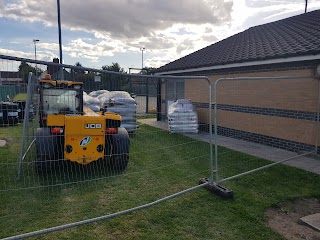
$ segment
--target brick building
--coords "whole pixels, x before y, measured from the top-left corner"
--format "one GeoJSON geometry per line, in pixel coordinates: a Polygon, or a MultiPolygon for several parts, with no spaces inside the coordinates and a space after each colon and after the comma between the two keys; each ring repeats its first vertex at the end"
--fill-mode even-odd
{"type": "MultiPolygon", "coordinates": [[[[281,80],[271,80],[273,79],[223,82],[219,85],[217,93],[218,125],[219,134],[261,143],[295,151],[301,151],[312,150],[317,146],[320,139],[319,123],[320,61],[320,9],[311,12],[270,23],[253,27],[165,65],[156,70],[156,75],[197,75],[208,76],[213,86],[217,79],[224,78],[253,77],[251,78],[264,77],[292,76],[292,78],[281,80]],[[295,80],[297,76],[302,78],[295,80]]],[[[199,115],[199,120],[203,127],[208,125],[208,85],[198,80],[183,80],[179,81],[163,81],[161,85],[161,110],[165,115],[167,107],[171,102],[179,98],[187,98],[192,100],[199,115]]]]}

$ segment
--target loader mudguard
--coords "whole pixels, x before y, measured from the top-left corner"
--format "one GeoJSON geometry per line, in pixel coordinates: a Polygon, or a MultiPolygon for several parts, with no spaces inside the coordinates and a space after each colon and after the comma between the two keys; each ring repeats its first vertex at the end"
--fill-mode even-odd
{"type": "Polygon", "coordinates": [[[64,153],[64,136],[62,135],[52,135],[50,132],[50,128],[39,128],[37,129],[36,140],[36,147],[37,155],[39,156],[43,156],[47,159],[55,160],[62,159],[63,159],[64,153]]]}

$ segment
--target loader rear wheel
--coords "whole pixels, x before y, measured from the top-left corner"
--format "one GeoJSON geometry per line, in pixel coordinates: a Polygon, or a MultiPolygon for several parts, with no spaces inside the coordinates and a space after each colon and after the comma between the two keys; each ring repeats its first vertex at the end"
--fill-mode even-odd
{"type": "Polygon", "coordinates": [[[111,158],[109,164],[111,168],[115,171],[123,171],[127,167],[129,160],[129,155],[124,153],[124,154],[113,156],[111,158]]]}
{"type": "Polygon", "coordinates": [[[36,157],[35,166],[36,172],[40,175],[51,173],[55,169],[57,165],[60,161],[57,160],[63,159],[64,136],[51,135],[50,128],[46,127],[44,128],[38,128],[36,138],[36,157]]]}
{"type": "Polygon", "coordinates": [[[51,163],[47,156],[39,155],[37,153],[35,166],[36,170],[36,171],[38,175],[42,175],[46,174],[51,171],[52,168],[51,163]]]}
{"type": "Polygon", "coordinates": [[[107,160],[108,164],[112,170],[117,171],[122,171],[127,167],[129,160],[129,153],[130,141],[128,133],[126,129],[121,127],[122,128],[118,128],[118,133],[116,134],[111,134],[106,136],[106,145],[108,146],[106,149],[106,156],[111,156],[107,160]]]}

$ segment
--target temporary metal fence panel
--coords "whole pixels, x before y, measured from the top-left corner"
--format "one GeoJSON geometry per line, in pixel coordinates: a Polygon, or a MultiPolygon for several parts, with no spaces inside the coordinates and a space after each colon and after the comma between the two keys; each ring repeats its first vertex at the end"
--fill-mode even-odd
{"type": "Polygon", "coordinates": [[[157,104],[157,94],[159,90],[158,88],[159,84],[159,79],[152,78],[140,77],[139,74],[134,74],[134,76],[130,77],[128,83],[128,92],[133,95],[137,103],[137,113],[140,114],[150,113],[154,113],[156,112],[157,104]]]}
{"type": "Polygon", "coordinates": [[[308,154],[317,152],[319,132],[319,84],[313,77],[285,76],[279,77],[245,77],[220,79],[215,82],[214,89],[214,121],[215,143],[215,161],[216,165],[215,182],[220,183],[268,168],[278,163],[286,162],[308,154]]]}
{"type": "MultiPolygon", "coordinates": [[[[5,56],[1,56],[2,65],[16,66],[9,71],[18,71],[21,62],[34,70],[37,63],[37,71],[28,75],[28,88],[25,93],[25,114],[23,120],[15,124],[2,125],[0,129],[0,138],[6,142],[0,149],[0,199],[1,203],[0,220],[0,237],[22,238],[55,231],[119,216],[153,205],[207,185],[197,186],[199,178],[211,176],[214,170],[212,145],[194,139],[200,127],[194,131],[194,119],[186,117],[190,111],[195,112],[190,105],[196,96],[201,94],[209,108],[197,117],[197,123],[211,122],[211,109],[212,103],[210,82],[204,77],[136,76],[147,80],[153,85],[158,87],[156,93],[152,93],[154,100],[152,114],[137,114],[137,101],[130,96],[129,89],[131,74],[119,74],[96,69],[83,68],[5,56]],[[168,101],[176,101],[179,99],[166,99],[166,93],[177,90],[166,88],[169,81],[184,83],[184,102],[180,99],[169,115],[168,101]],[[78,89],[81,83],[70,84],[58,89],[62,74],[65,81],[82,82],[85,93],[78,89]],[[130,122],[122,128],[118,128],[115,112],[130,122]],[[185,124],[177,130],[171,129],[167,119],[174,115],[176,124],[185,124]],[[205,90],[195,94],[195,90],[186,86],[193,85],[205,85],[205,90]],[[51,72],[52,82],[48,81],[40,83],[40,79],[47,78],[46,72],[51,72]],[[133,121],[137,125],[133,132],[129,126],[133,121]],[[83,96],[84,106],[92,110],[81,110],[83,96]],[[189,104],[189,108],[185,108],[184,103],[189,104]],[[193,125],[190,129],[188,122],[193,125]]],[[[63,237],[57,233],[54,238],[63,237]]]]}
{"type": "MultiPolygon", "coordinates": [[[[0,238],[15,239],[39,235],[116,217],[154,205],[205,186],[219,184],[272,166],[319,150],[319,83],[308,77],[248,78],[221,79],[216,82],[212,93],[211,82],[206,77],[186,76],[157,76],[116,73],[100,70],[0,55],[1,76],[7,76],[7,80],[1,79],[2,86],[11,85],[16,87],[2,87],[1,94],[9,100],[1,105],[0,117],[7,122],[1,122],[0,133],[0,200],[2,204],[0,214],[0,238]],[[80,83],[70,84],[67,92],[54,87],[60,79],[83,83],[84,94],[78,89],[80,83]],[[115,136],[117,125],[106,125],[116,123],[117,117],[107,111],[120,114],[123,121],[122,128],[115,136]],[[52,84],[48,87],[39,83],[46,73],[51,73],[52,84]],[[259,149],[263,149],[268,159],[272,154],[277,163],[264,160],[259,149]],[[86,111],[90,116],[83,116],[81,106],[83,97],[86,111]],[[209,181],[197,186],[199,178],[207,177],[209,181]],[[258,158],[254,151],[245,152],[248,146],[260,152],[258,158]],[[127,138],[130,142],[129,160],[127,165],[127,144],[127,138]],[[105,116],[114,120],[99,121],[105,116]],[[76,151],[75,157],[67,156],[76,151]],[[136,93],[136,99],[132,98],[132,93],[136,93]]],[[[56,232],[54,238],[64,237],[56,232]]]]}

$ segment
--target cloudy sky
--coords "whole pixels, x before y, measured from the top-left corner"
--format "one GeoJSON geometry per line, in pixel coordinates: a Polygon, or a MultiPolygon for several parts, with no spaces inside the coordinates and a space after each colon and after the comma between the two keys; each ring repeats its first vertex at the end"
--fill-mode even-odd
{"type": "MultiPolygon", "coordinates": [[[[63,53],[63,63],[72,65],[78,62],[87,67],[99,68],[104,65],[109,65],[113,62],[117,62],[126,70],[130,68],[141,68],[142,62],[141,46],[145,48],[144,54],[144,66],[151,67],[158,67],[251,27],[269,22],[304,13],[305,0],[115,0],[93,0],[89,1],[69,0],[60,0],[61,11],[63,53]]],[[[33,39],[41,40],[37,45],[37,58],[46,61],[52,61],[53,57],[59,57],[57,18],[57,0],[0,0],[0,54],[29,58],[34,58],[34,50],[33,39]]],[[[308,0],[308,12],[320,8],[320,0],[308,0]]]]}

